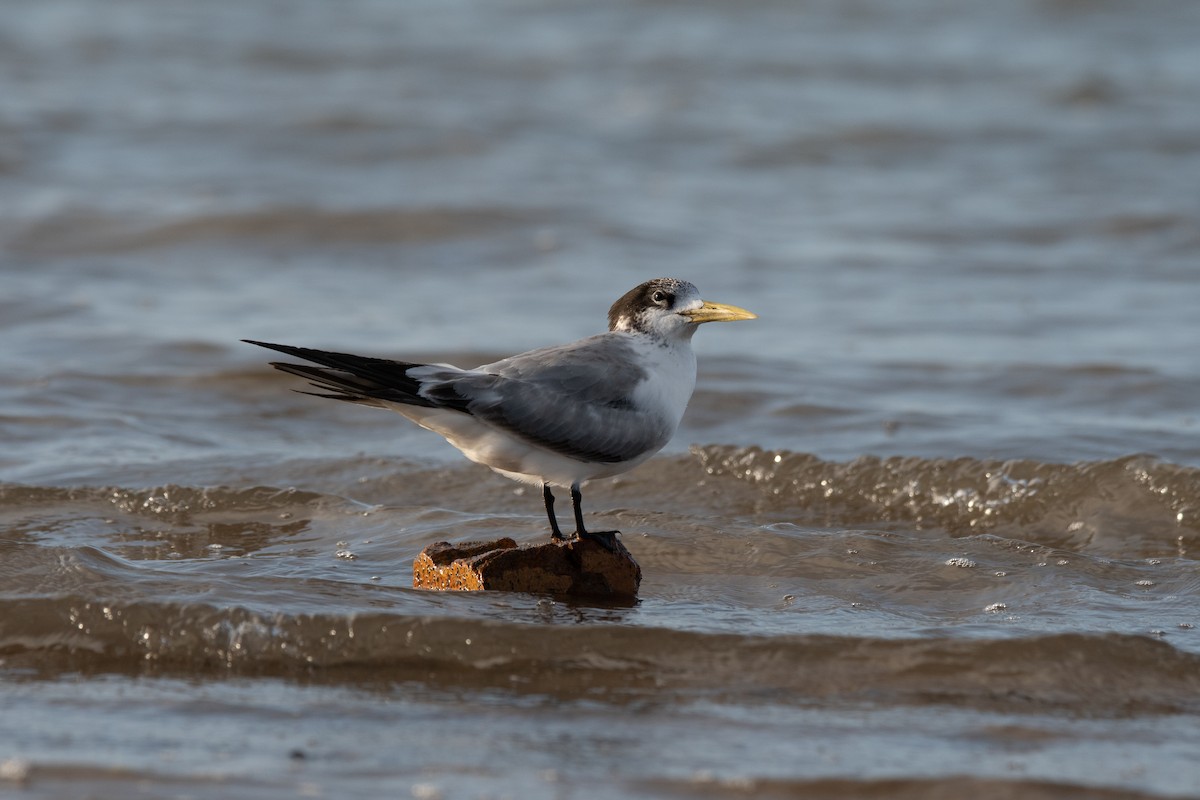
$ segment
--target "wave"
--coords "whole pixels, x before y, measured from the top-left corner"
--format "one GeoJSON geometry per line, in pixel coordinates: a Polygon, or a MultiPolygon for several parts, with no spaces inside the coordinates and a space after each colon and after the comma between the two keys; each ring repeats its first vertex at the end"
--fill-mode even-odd
{"type": "Polygon", "coordinates": [[[70,214],[38,221],[17,234],[9,244],[17,251],[47,255],[66,255],[85,252],[120,253],[187,244],[232,241],[287,242],[304,245],[351,243],[389,244],[433,241],[485,234],[523,224],[529,220],[520,213],[497,208],[400,208],[334,210],[297,206],[223,214],[201,214],[151,225],[99,212],[70,214]]]}
{"type": "MultiPolygon", "coordinates": [[[[896,527],[944,530],[955,536],[990,533],[1044,545],[1102,555],[1187,557],[1200,547],[1200,470],[1139,454],[1105,461],[1064,464],[1028,460],[944,459],[863,456],[849,461],[828,461],[807,453],[723,445],[695,446],[690,454],[657,458],[657,467],[616,479],[629,506],[692,513],[695,509],[748,523],[784,522],[831,527],[896,527]]],[[[451,474],[473,483],[479,474],[466,464],[451,467],[362,457],[285,466],[287,475],[311,485],[329,485],[329,494],[263,485],[246,487],[165,485],[145,488],[105,487],[50,487],[0,483],[0,516],[10,520],[46,507],[122,515],[217,533],[286,532],[324,507],[347,507],[418,494],[435,505],[451,474]]],[[[508,512],[513,502],[502,491],[496,496],[508,512]]],[[[263,465],[261,479],[275,470],[263,465]]]]}
{"type": "Polygon", "coordinates": [[[693,448],[706,473],[714,479],[749,484],[761,497],[763,510],[778,512],[801,511],[828,524],[862,524],[880,522],[902,522],[918,527],[939,527],[956,534],[1018,531],[1045,544],[1079,549],[1116,539],[1167,542],[1182,556],[1200,544],[1200,469],[1167,463],[1150,456],[1136,455],[1106,461],[1059,464],[1025,460],[945,459],[864,456],[847,462],[828,462],[810,454],[767,450],[757,447],[709,446],[693,448]]]}
{"type": "Polygon", "coordinates": [[[804,779],[720,779],[706,775],[693,780],[663,779],[643,782],[648,790],[673,796],[693,798],[759,798],[763,800],[804,797],[813,800],[836,800],[844,797],[859,800],[939,800],[964,797],[1033,800],[1150,800],[1164,795],[1134,790],[1025,778],[984,777],[962,775],[934,778],[912,778],[902,777],[878,779],[828,778],[804,779]]]}
{"type": "Polygon", "coordinates": [[[20,506],[55,505],[101,502],[127,513],[181,521],[191,514],[208,510],[231,509],[249,511],[278,509],[287,506],[310,504],[319,500],[325,495],[295,489],[260,486],[243,488],[215,487],[193,487],[169,484],[158,487],[135,489],[116,487],[59,487],[0,484],[0,508],[20,506]]]}
{"type": "Polygon", "coordinates": [[[296,489],[256,486],[243,488],[182,486],[170,484],[151,488],[95,487],[58,487],[0,484],[0,521],[5,535],[0,540],[0,553],[4,543],[37,542],[44,546],[102,541],[119,551],[138,550],[140,559],[171,559],[202,558],[218,550],[227,556],[252,554],[307,531],[312,516],[325,506],[347,506],[349,501],[330,495],[296,489]],[[169,547],[145,546],[169,543],[169,547]]]}
{"type": "Polygon", "coordinates": [[[926,638],[916,639],[855,638],[825,635],[754,636],[607,625],[536,625],[372,611],[353,615],[273,613],[198,603],[131,602],[98,604],[82,596],[0,599],[0,655],[9,669],[27,666],[64,671],[179,671],[250,675],[279,675],[330,681],[421,681],[435,687],[496,687],[543,694],[582,695],[602,690],[611,701],[668,700],[675,694],[742,701],[787,702],[943,703],[984,708],[1053,708],[1106,716],[1200,711],[1200,658],[1156,639],[1130,635],[1069,633],[1018,639],[926,638]]]}

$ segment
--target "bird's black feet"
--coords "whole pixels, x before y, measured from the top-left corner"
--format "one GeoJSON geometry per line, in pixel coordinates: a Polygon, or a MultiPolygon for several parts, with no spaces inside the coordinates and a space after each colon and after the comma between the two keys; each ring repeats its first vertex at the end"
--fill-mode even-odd
{"type": "MultiPolygon", "coordinates": [[[[616,536],[620,531],[588,532],[583,525],[581,505],[581,497],[578,485],[573,485],[571,490],[573,513],[576,524],[575,539],[580,540],[591,540],[610,552],[616,553],[616,536]]],[[[548,483],[543,483],[543,496],[547,515],[551,528],[551,541],[556,542],[563,542],[564,538],[554,513],[554,506],[555,500],[548,483]]]]}
{"type": "Polygon", "coordinates": [[[576,525],[576,537],[580,540],[592,540],[610,552],[616,553],[616,535],[620,531],[588,532],[584,526],[581,505],[581,494],[577,483],[571,487],[572,504],[574,518],[576,525]]]}
{"type": "Polygon", "coordinates": [[[575,532],[577,540],[587,540],[595,542],[605,549],[612,553],[616,553],[616,536],[620,532],[615,530],[611,531],[606,531],[592,532],[580,530],[575,532]]]}
{"type": "Polygon", "coordinates": [[[550,484],[543,484],[543,493],[546,511],[551,527],[551,540],[555,542],[560,542],[565,539],[558,524],[554,512],[554,497],[550,489],[550,484]]]}

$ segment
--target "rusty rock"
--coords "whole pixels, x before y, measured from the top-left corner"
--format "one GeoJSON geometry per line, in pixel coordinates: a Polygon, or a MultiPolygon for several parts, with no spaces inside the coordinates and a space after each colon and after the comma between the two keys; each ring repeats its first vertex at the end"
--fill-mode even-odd
{"type": "Polygon", "coordinates": [[[506,537],[495,541],[451,543],[439,542],[427,546],[413,564],[413,587],[446,591],[467,591],[490,590],[633,599],[642,580],[640,567],[620,541],[613,537],[614,553],[592,540],[554,541],[518,546],[513,539],[506,537]]]}

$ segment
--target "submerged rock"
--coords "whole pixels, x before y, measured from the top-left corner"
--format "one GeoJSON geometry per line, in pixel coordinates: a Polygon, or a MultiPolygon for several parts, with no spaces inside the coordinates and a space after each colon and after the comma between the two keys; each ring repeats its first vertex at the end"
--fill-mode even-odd
{"type": "Polygon", "coordinates": [[[494,541],[453,543],[439,542],[427,546],[415,560],[413,567],[413,587],[446,591],[470,591],[489,590],[632,599],[636,596],[641,578],[640,567],[626,548],[613,536],[611,551],[593,540],[552,541],[518,546],[514,540],[506,537],[494,541]]]}

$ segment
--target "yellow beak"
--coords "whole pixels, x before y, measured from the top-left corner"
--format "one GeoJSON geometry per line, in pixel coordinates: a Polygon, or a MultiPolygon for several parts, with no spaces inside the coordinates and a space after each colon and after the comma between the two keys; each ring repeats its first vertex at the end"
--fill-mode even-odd
{"type": "Polygon", "coordinates": [[[756,319],[757,315],[742,308],[730,305],[708,302],[704,302],[701,308],[679,312],[685,316],[689,317],[691,322],[696,324],[717,321],[731,321],[751,319],[756,319]]]}

